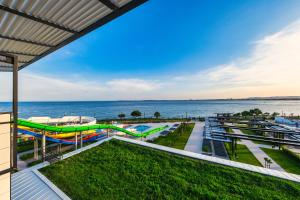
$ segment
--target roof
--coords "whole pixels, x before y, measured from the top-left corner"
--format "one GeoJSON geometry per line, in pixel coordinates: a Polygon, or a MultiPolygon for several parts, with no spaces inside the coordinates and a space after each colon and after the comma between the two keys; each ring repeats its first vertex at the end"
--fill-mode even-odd
{"type": "MultiPolygon", "coordinates": [[[[19,70],[31,64],[45,56],[64,46],[99,27],[147,1],[147,0],[60,0],[24,0],[20,1],[10,0],[0,0],[0,54],[18,56],[18,64],[19,70]]],[[[0,71],[12,71],[12,60],[0,55],[0,71]]]]}

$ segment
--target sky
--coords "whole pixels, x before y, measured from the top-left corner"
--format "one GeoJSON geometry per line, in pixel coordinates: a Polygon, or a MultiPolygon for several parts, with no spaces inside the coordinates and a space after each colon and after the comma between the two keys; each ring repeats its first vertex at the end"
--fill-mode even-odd
{"type": "MultiPolygon", "coordinates": [[[[241,98],[263,96],[300,96],[300,11],[300,0],[192,0],[188,1],[176,0],[151,0],[135,9],[87,35],[20,71],[20,101],[102,100],[133,100],[156,99],[202,99],[225,98],[241,98]]],[[[6,101],[11,99],[11,73],[0,73],[0,101],[6,101]]]]}

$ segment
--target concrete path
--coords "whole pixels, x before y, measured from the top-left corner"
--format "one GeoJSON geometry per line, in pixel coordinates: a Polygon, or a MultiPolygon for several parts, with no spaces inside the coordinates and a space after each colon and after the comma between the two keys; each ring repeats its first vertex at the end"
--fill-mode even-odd
{"type": "Polygon", "coordinates": [[[292,147],[288,147],[289,149],[290,150],[297,154],[300,154],[300,149],[298,148],[292,147]]]}
{"type": "MultiPolygon", "coordinates": [[[[264,158],[268,158],[268,159],[272,160],[272,165],[271,163],[270,169],[272,169],[280,171],[284,171],[284,169],[279,166],[281,165],[279,165],[270,157],[259,147],[262,146],[255,143],[250,140],[242,140],[238,143],[246,145],[247,147],[257,159],[262,165],[263,166],[265,165],[265,161],[264,158]]],[[[239,134],[243,134],[240,130],[236,129],[233,129],[234,133],[239,134]]]]}
{"type": "Polygon", "coordinates": [[[11,199],[14,200],[27,200],[31,199],[38,200],[43,200],[48,199],[55,200],[59,200],[64,199],[57,195],[57,194],[48,184],[39,177],[37,173],[40,173],[37,171],[33,169],[35,168],[30,169],[30,171],[28,167],[28,169],[12,174],[12,180],[11,195],[12,193],[11,199]]]}
{"type": "Polygon", "coordinates": [[[202,153],[203,134],[204,126],[204,122],[196,122],[194,128],[192,132],[184,149],[186,151],[188,151],[196,153],[202,153]]]}

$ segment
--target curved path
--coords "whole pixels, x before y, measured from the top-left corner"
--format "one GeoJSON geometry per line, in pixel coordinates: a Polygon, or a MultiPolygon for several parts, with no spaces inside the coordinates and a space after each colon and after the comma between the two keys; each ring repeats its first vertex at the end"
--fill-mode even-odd
{"type": "MultiPolygon", "coordinates": [[[[257,159],[262,165],[263,167],[265,164],[265,158],[272,160],[272,165],[271,163],[270,169],[274,169],[280,171],[286,171],[279,165],[270,157],[261,149],[260,150],[260,145],[253,142],[254,141],[248,140],[241,140],[241,141],[237,143],[242,144],[247,146],[247,147],[251,152],[257,159]]],[[[239,134],[245,134],[238,129],[233,129],[234,133],[239,134]]]]}

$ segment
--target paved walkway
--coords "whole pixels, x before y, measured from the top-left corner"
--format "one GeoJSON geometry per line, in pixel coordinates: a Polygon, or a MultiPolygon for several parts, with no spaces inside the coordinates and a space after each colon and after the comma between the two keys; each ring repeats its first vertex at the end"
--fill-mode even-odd
{"type": "MultiPolygon", "coordinates": [[[[270,157],[261,149],[260,148],[261,145],[259,145],[250,140],[242,140],[238,143],[241,144],[243,144],[247,146],[247,147],[257,159],[263,166],[265,165],[265,161],[264,158],[268,158],[268,159],[272,160],[272,163],[270,167],[272,169],[280,171],[285,171],[284,169],[279,166],[281,165],[279,165],[270,157]]],[[[239,134],[245,134],[240,131],[241,130],[235,129],[233,129],[234,133],[239,134]]]]}
{"type": "Polygon", "coordinates": [[[293,147],[289,147],[289,151],[290,150],[297,154],[300,154],[300,149],[298,148],[293,147]]]}
{"type": "Polygon", "coordinates": [[[186,151],[188,151],[196,153],[202,153],[203,134],[204,126],[204,122],[196,122],[194,128],[192,132],[184,149],[186,151]]]}
{"type": "Polygon", "coordinates": [[[50,187],[39,177],[39,172],[38,172],[33,168],[29,170],[24,170],[20,172],[18,172],[12,175],[12,194],[11,198],[14,200],[30,200],[28,199],[37,200],[43,200],[47,199],[52,200],[59,200],[63,199],[50,187]]]}

